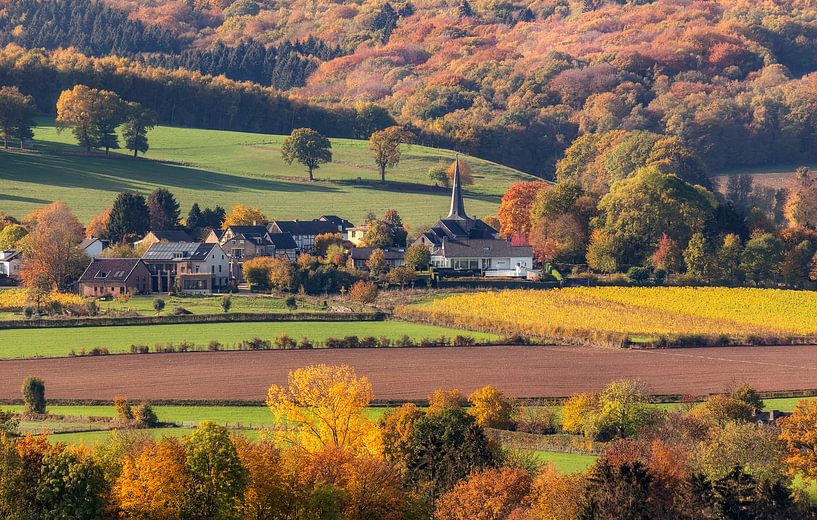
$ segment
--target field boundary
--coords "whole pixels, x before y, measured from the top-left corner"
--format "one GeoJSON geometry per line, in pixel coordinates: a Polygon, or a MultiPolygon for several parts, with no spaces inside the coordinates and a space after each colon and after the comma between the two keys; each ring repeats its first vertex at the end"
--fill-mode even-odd
{"type": "Polygon", "coordinates": [[[21,320],[10,320],[0,321],[0,330],[52,328],[97,327],[146,325],[160,325],[212,323],[249,322],[328,322],[385,321],[388,315],[382,312],[360,313],[316,312],[306,313],[244,313],[198,314],[154,316],[96,317],[58,318],[21,320]]]}

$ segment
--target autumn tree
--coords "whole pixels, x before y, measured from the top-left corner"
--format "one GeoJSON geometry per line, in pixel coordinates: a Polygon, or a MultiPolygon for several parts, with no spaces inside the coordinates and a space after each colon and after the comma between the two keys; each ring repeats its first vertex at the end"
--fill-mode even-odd
{"type": "Polygon", "coordinates": [[[358,453],[378,453],[382,451],[382,442],[376,426],[364,416],[363,411],[373,398],[371,385],[366,377],[358,377],[352,368],[346,365],[332,366],[322,364],[305,367],[290,372],[287,387],[272,385],[268,391],[267,404],[276,418],[285,419],[290,428],[280,433],[284,440],[304,450],[315,451],[327,448],[337,448],[348,449],[358,453]]]}
{"type": "Polygon", "coordinates": [[[510,186],[502,198],[498,212],[498,217],[500,224],[499,232],[504,236],[526,243],[531,230],[531,208],[539,191],[550,189],[550,184],[542,181],[536,182],[517,182],[510,186]]]}
{"type": "MultiPolygon", "coordinates": [[[[460,181],[463,186],[474,184],[474,180],[473,171],[469,163],[465,160],[459,159],[459,163],[460,181]]],[[[448,185],[453,185],[454,176],[457,165],[457,159],[456,161],[451,162],[446,171],[446,173],[448,180],[448,185]]]]}
{"type": "Polygon", "coordinates": [[[110,91],[93,89],[83,85],[76,85],[73,89],[63,91],[57,102],[57,111],[56,126],[60,131],[66,128],[71,128],[79,144],[89,152],[94,148],[105,147],[106,155],[111,148],[118,148],[117,126],[122,122],[124,114],[124,103],[118,95],[110,91]]]}
{"type": "Polygon", "coordinates": [[[0,250],[6,250],[15,248],[20,240],[28,234],[28,232],[24,226],[17,224],[11,224],[0,229],[0,250]]]}
{"type": "Polygon", "coordinates": [[[398,467],[400,471],[405,471],[405,453],[411,441],[414,425],[424,414],[414,403],[405,403],[401,407],[387,411],[380,421],[379,426],[383,440],[383,455],[386,461],[398,467]]]}
{"type": "Polygon", "coordinates": [[[294,269],[290,261],[284,258],[262,257],[257,257],[245,261],[242,266],[244,279],[255,289],[264,291],[274,288],[282,290],[287,290],[291,289],[294,279],[294,269]]]}
{"type": "Polygon", "coordinates": [[[108,229],[112,207],[104,208],[98,215],[92,216],[85,228],[85,238],[93,238],[108,239],[108,229]]]}
{"type": "Polygon", "coordinates": [[[185,446],[177,439],[172,437],[166,437],[158,441],[151,441],[135,455],[124,455],[121,472],[113,487],[113,494],[122,512],[133,517],[177,519],[182,519],[186,509],[187,494],[190,484],[190,477],[186,462],[185,446]]]}
{"type": "Polygon", "coordinates": [[[136,193],[119,193],[115,199],[110,213],[108,225],[108,238],[113,242],[120,242],[137,237],[144,236],[150,228],[150,211],[143,195],[136,193]]]}
{"type": "Polygon", "coordinates": [[[657,269],[662,269],[668,273],[678,273],[683,269],[684,261],[682,254],[677,242],[664,233],[661,238],[655,251],[650,258],[651,264],[657,269]]]}
{"type": "Polygon", "coordinates": [[[404,254],[404,264],[414,270],[424,270],[429,266],[431,259],[431,253],[429,248],[422,244],[413,244],[407,248],[404,254]]]}
{"type": "Polygon", "coordinates": [[[348,297],[352,301],[363,305],[373,303],[377,300],[378,290],[377,286],[374,282],[362,280],[357,280],[349,289],[348,297]]]}
{"type": "Polygon", "coordinates": [[[367,220],[364,236],[362,240],[366,247],[378,248],[387,247],[394,245],[394,238],[389,226],[383,221],[375,219],[367,220]]]}
{"type": "Polygon", "coordinates": [[[42,414],[46,413],[46,408],[45,385],[43,381],[36,377],[27,377],[23,383],[22,388],[22,394],[24,406],[24,410],[26,414],[42,414]]]}
{"type": "Polygon", "coordinates": [[[448,389],[436,388],[428,397],[428,407],[427,412],[431,414],[439,413],[449,408],[461,408],[467,405],[468,401],[465,395],[457,389],[453,388],[448,389]]]}
{"type": "Polygon", "coordinates": [[[779,272],[779,263],[782,259],[783,246],[779,238],[771,233],[764,233],[753,236],[746,244],[741,255],[740,268],[749,280],[751,280],[757,285],[767,281],[773,280],[779,272]]]}
{"type": "Polygon", "coordinates": [[[173,194],[165,188],[157,188],[147,197],[147,205],[149,213],[150,229],[157,231],[174,229],[178,226],[180,215],[180,207],[173,194]]]}
{"type": "Polygon", "coordinates": [[[687,271],[690,275],[709,282],[713,279],[717,270],[716,256],[711,244],[702,233],[695,233],[691,237],[683,254],[684,261],[687,271]]]}
{"type": "Polygon", "coordinates": [[[491,385],[487,385],[474,391],[467,399],[472,406],[468,409],[468,413],[475,417],[477,424],[483,427],[506,429],[511,425],[514,408],[514,403],[500,391],[491,385]]]}
{"type": "Polygon", "coordinates": [[[586,478],[583,474],[573,473],[563,473],[558,471],[550,464],[545,464],[534,478],[530,498],[530,509],[535,518],[542,518],[550,520],[572,520],[578,517],[578,513],[584,497],[584,490],[586,483],[586,478]]]}
{"type": "Polygon", "coordinates": [[[385,259],[385,254],[384,249],[376,248],[371,250],[370,256],[367,264],[369,268],[371,275],[376,277],[388,271],[388,265],[385,259]]]}
{"type": "Polygon", "coordinates": [[[385,129],[372,133],[369,139],[369,149],[373,157],[375,163],[379,169],[382,183],[385,183],[385,176],[387,167],[394,167],[399,163],[401,156],[400,145],[411,141],[411,133],[399,126],[393,126],[385,129]]]}
{"type": "Polygon", "coordinates": [[[466,479],[457,483],[452,490],[441,496],[436,505],[435,518],[442,520],[498,519],[511,517],[522,512],[527,503],[527,498],[531,489],[531,477],[526,471],[514,468],[487,468],[473,474],[466,479]]]}
{"type": "Polygon", "coordinates": [[[799,226],[808,227],[814,229],[817,225],[817,181],[814,177],[812,172],[806,167],[797,168],[796,175],[796,182],[786,201],[785,214],[790,226],[799,226]]]}
{"type": "Polygon", "coordinates": [[[132,151],[134,158],[138,156],[138,153],[145,153],[149,150],[149,145],[147,136],[148,132],[154,128],[157,122],[157,116],[153,111],[145,109],[138,103],[131,102],[127,104],[126,114],[122,128],[122,132],[125,143],[126,149],[132,151]]]}
{"type": "Polygon", "coordinates": [[[729,422],[712,430],[708,438],[697,446],[691,457],[691,466],[694,471],[707,476],[712,481],[726,477],[737,466],[749,472],[756,480],[764,482],[776,482],[785,477],[785,466],[784,445],[778,441],[778,434],[773,428],[748,422],[729,422]]]}
{"type": "Polygon", "coordinates": [[[18,244],[23,254],[23,263],[20,274],[27,287],[38,285],[37,281],[45,281],[56,288],[65,289],[80,276],[87,263],[87,258],[79,247],[83,237],[81,224],[64,203],[55,202],[30,214],[26,219],[31,230],[18,244]]]}
{"type": "Polygon", "coordinates": [[[330,246],[335,245],[341,245],[343,242],[343,235],[339,233],[323,233],[315,236],[313,244],[313,249],[316,256],[325,257],[330,246]]]}
{"type": "Polygon", "coordinates": [[[233,206],[223,221],[222,226],[225,229],[230,226],[261,226],[265,225],[269,222],[269,218],[258,208],[252,208],[239,203],[233,206]]]}
{"type": "Polygon", "coordinates": [[[314,180],[313,171],[321,166],[320,164],[331,162],[332,158],[331,143],[328,139],[316,131],[309,128],[299,128],[293,130],[290,136],[285,139],[282,145],[281,151],[281,155],[284,161],[290,164],[297,162],[307,167],[310,182],[314,180]]]}
{"type": "Polygon", "coordinates": [[[780,429],[780,441],[785,445],[786,453],[785,461],[791,474],[801,473],[807,478],[813,481],[817,479],[817,427],[817,400],[800,400],[791,415],[779,421],[780,429]]]}
{"type": "Polygon", "coordinates": [[[194,432],[183,440],[186,453],[186,466],[189,477],[188,491],[193,509],[199,518],[225,518],[233,515],[238,502],[243,495],[247,482],[247,471],[242,465],[235,446],[230,438],[230,431],[225,427],[206,421],[200,424],[194,432]]]}
{"type": "Polygon", "coordinates": [[[33,137],[33,127],[37,125],[33,119],[34,106],[33,97],[22,94],[16,86],[2,86],[0,90],[0,130],[4,143],[4,148],[8,150],[9,140],[13,138],[18,139],[22,150],[26,140],[33,137]]]}

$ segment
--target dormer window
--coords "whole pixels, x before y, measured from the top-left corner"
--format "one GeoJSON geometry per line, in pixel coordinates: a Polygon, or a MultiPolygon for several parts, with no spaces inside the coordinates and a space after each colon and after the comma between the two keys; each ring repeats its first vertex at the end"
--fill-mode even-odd
{"type": "Polygon", "coordinates": [[[99,271],[95,274],[94,278],[102,279],[107,278],[107,277],[109,274],[109,272],[103,271],[99,271]]]}

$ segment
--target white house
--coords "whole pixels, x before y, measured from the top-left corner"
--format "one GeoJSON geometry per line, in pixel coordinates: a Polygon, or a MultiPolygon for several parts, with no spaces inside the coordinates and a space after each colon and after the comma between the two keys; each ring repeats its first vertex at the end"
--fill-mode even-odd
{"type": "Polygon", "coordinates": [[[99,257],[103,249],[106,247],[104,242],[97,238],[86,238],[80,243],[80,247],[83,251],[85,255],[91,258],[95,258],[99,257]]]}
{"type": "Polygon", "coordinates": [[[15,249],[9,249],[11,250],[0,251],[0,275],[4,275],[10,278],[18,278],[20,267],[22,261],[20,252],[15,249]]]}
{"type": "Polygon", "coordinates": [[[481,220],[468,217],[465,211],[459,169],[459,164],[457,159],[452,192],[451,206],[449,214],[428,231],[422,234],[414,243],[424,245],[431,250],[431,265],[438,268],[452,269],[456,271],[479,271],[486,276],[501,276],[526,277],[528,270],[533,268],[533,252],[530,246],[515,246],[508,240],[500,237],[496,230],[481,220]]]}

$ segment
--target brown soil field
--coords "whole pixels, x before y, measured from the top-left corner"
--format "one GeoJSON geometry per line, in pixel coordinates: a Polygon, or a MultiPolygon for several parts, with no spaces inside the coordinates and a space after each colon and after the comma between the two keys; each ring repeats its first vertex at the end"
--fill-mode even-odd
{"type": "Polygon", "coordinates": [[[576,392],[598,390],[613,379],[628,378],[644,380],[655,394],[677,394],[698,395],[722,391],[736,382],[746,382],[763,391],[817,389],[817,346],[692,348],[659,350],[621,350],[568,347],[501,346],[497,347],[430,348],[192,353],[176,354],[120,355],[95,357],[0,361],[0,399],[20,398],[20,385],[25,377],[33,375],[45,380],[48,399],[110,399],[120,394],[132,399],[227,400],[263,400],[270,384],[285,384],[289,370],[311,364],[348,364],[371,380],[377,400],[404,400],[423,399],[437,387],[458,388],[466,393],[489,383],[516,397],[562,397],[576,392]]]}

